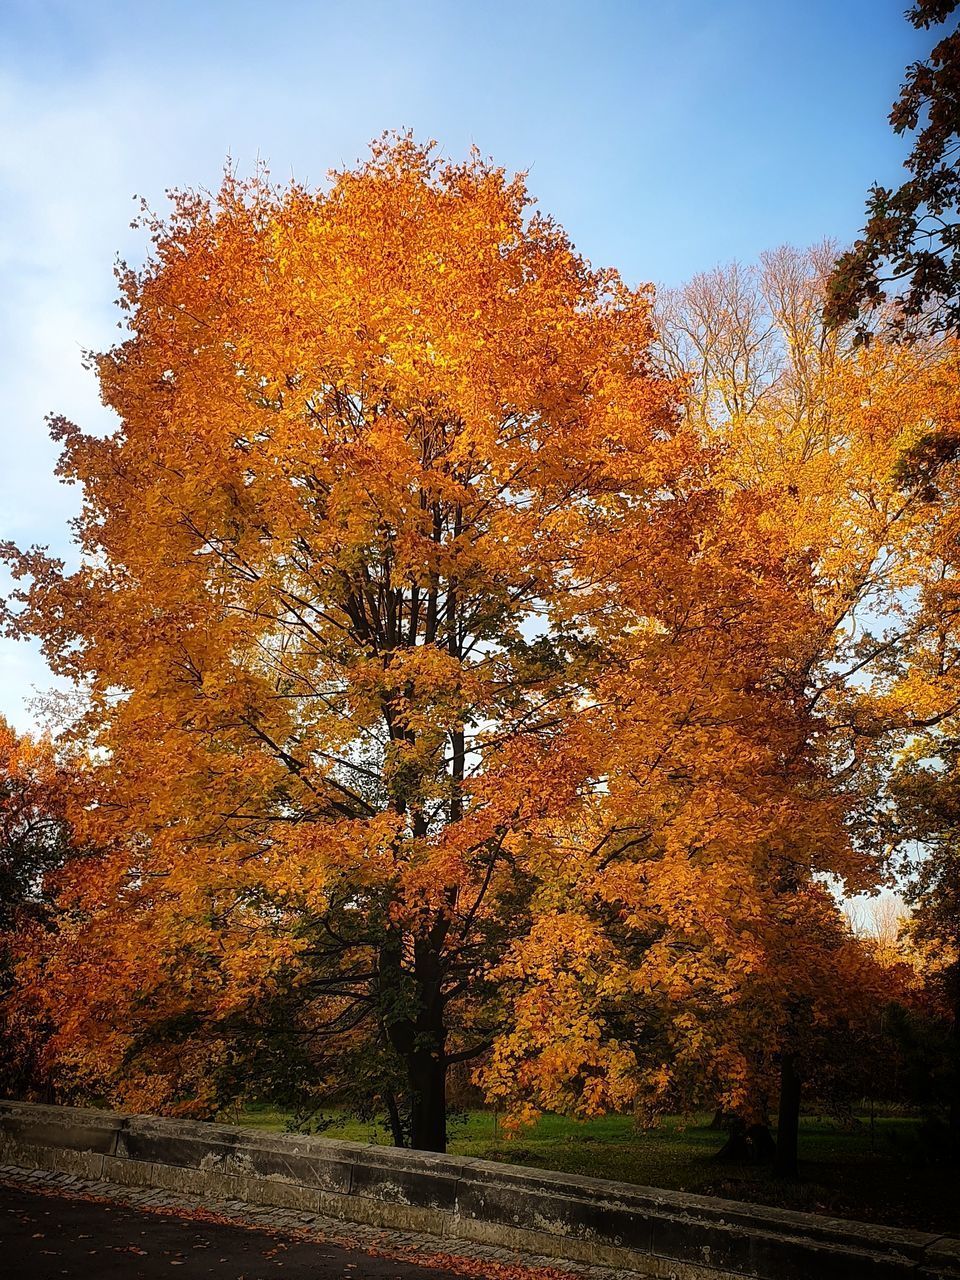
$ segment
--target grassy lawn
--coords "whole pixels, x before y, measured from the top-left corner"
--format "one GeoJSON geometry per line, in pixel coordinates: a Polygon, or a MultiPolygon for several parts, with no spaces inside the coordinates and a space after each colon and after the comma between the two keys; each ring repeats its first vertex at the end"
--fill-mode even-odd
{"type": "MultiPolygon", "coordinates": [[[[449,1146],[452,1153],[766,1204],[900,1226],[955,1232],[960,1224],[960,1177],[944,1168],[921,1163],[915,1121],[897,1117],[878,1117],[873,1129],[865,1116],[845,1128],[826,1118],[804,1117],[801,1134],[801,1181],[796,1184],[779,1181],[763,1168],[719,1164],[712,1159],[722,1137],[707,1127],[709,1117],[667,1118],[654,1129],[638,1130],[629,1116],[610,1116],[582,1123],[550,1115],[512,1139],[505,1137],[494,1113],[477,1111],[452,1121],[449,1146]]],[[[327,1137],[382,1144],[391,1142],[385,1126],[343,1115],[324,1133],[327,1137]]],[[[224,1120],[267,1130],[284,1130],[287,1117],[270,1107],[248,1106],[240,1115],[223,1116],[224,1120]]]]}

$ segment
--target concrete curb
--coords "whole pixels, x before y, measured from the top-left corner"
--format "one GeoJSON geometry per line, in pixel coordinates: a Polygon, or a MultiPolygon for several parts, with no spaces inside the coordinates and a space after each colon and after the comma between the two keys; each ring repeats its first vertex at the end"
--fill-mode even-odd
{"type": "Polygon", "coordinates": [[[365,1225],[429,1234],[445,1240],[488,1244],[587,1265],[612,1267],[669,1280],[727,1280],[745,1276],[763,1280],[891,1280],[909,1276],[932,1280],[960,1280],[960,1239],[929,1233],[901,1230],[687,1194],[457,1157],[301,1136],[269,1134],[224,1125],[0,1101],[0,1163],[62,1172],[86,1179],[302,1211],[365,1225]]]}

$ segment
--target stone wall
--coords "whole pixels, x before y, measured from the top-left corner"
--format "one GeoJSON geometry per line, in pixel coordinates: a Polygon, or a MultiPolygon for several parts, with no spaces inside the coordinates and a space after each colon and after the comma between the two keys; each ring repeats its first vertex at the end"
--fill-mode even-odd
{"type": "Polygon", "coordinates": [[[960,1239],[929,1233],[899,1230],[590,1178],[583,1178],[466,1158],[294,1135],[267,1134],[223,1125],[0,1101],[0,1164],[57,1170],[90,1179],[303,1210],[360,1223],[429,1233],[450,1241],[481,1241],[563,1259],[631,1269],[642,1275],[683,1280],[746,1276],[774,1280],[887,1280],[910,1276],[934,1280],[960,1280],[960,1239]]]}

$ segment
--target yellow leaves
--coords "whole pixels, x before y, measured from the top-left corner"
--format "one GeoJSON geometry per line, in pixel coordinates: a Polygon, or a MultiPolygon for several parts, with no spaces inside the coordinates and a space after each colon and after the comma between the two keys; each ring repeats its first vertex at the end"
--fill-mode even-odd
{"type": "Polygon", "coordinates": [[[610,1037],[595,1012],[598,1002],[613,998],[623,987],[625,973],[613,950],[588,916],[568,909],[539,916],[529,936],[519,942],[501,970],[502,979],[523,981],[513,1005],[510,1030],[496,1041],[491,1059],[477,1074],[488,1096],[505,1103],[514,1126],[535,1119],[535,1109],[588,1116],[629,1106],[635,1091],[637,1062],[633,1048],[610,1037]]]}

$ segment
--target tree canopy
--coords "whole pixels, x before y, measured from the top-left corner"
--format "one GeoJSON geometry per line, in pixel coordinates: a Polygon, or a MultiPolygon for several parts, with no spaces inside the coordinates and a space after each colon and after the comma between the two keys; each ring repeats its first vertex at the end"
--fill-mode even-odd
{"type": "Polygon", "coordinates": [[[23,623],[36,629],[55,668],[86,683],[91,707],[82,724],[96,801],[80,818],[101,854],[72,875],[79,920],[47,980],[71,1015],[64,1039],[92,1037],[99,1066],[128,1062],[144,1029],[142,1106],[165,1099],[158,1025],[179,1042],[166,1068],[190,1091],[189,1041],[204,1072],[241,1032],[317,1041],[364,1035],[404,1063],[415,1145],[443,1147],[445,1066],[486,1049],[500,996],[489,980],[491,964],[527,921],[535,841],[595,783],[584,675],[591,658],[577,623],[587,604],[611,592],[604,548],[620,537],[649,538],[697,452],[679,426],[669,384],[651,368],[649,296],[587,266],[554,223],[530,211],[522,182],[479,160],[442,167],[429,151],[405,138],[375,146],[372,159],[319,194],[227,179],[215,198],[179,195],[169,222],[152,221],[154,252],[144,271],[122,277],[131,338],[96,361],[104,396],[123,426],[104,441],[58,421],[63,476],[83,484],[82,568],[71,576],[38,555],[17,564],[34,576],[23,623]],[[270,1010],[292,988],[300,1011],[294,1024],[270,1010]]]}

